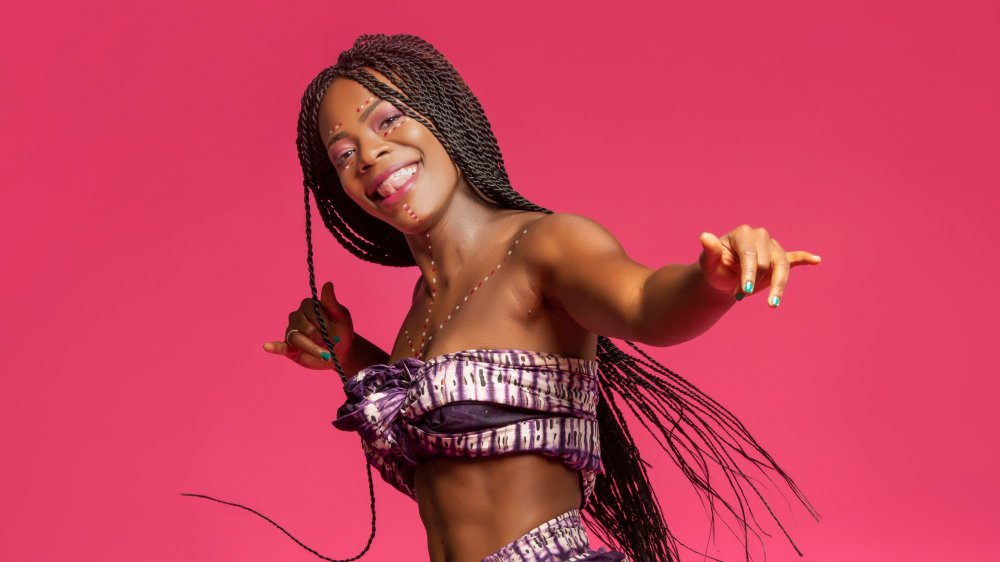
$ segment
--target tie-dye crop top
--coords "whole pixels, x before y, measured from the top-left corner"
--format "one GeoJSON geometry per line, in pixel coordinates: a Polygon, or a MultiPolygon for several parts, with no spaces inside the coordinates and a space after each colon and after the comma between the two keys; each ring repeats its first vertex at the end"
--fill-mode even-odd
{"type": "Polygon", "coordinates": [[[596,409],[599,398],[597,361],[523,350],[482,349],[461,351],[434,357],[425,362],[408,356],[395,362],[367,367],[345,382],[346,402],[337,410],[336,429],[359,432],[365,456],[389,484],[415,499],[414,468],[433,457],[487,457],[528,451],[559,459],[582,475],[583,508],[594,489],[596,474],[603,473],[596,409]]]}

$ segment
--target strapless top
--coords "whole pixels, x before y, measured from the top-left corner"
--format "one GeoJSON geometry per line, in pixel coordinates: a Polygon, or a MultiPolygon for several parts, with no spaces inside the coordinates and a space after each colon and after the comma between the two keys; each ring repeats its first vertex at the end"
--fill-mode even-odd
{"type": "Polygon", "coordinates": [[[339,408],[333,425],[338,429],[359,432],[367,460],[390,485],[415,499],[414,468],[434,457],[483,457],[528,452],[554,457],[581,474],[582,510],[593,491],[597,474],[604,472],[600,456],[600,441],[596,411],[600,393],[596,361],[532,351],[501,349],[472,349],[442,355],[423,361],[408,356],[391,364],[371,365],[345,381],[346,402],[339,408]]]}

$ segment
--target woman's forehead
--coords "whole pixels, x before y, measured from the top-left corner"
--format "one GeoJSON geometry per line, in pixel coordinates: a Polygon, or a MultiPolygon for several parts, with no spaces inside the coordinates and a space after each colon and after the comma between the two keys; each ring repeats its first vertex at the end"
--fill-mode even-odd
{"type": "MultiPolygon", "coordinates": [[[[338,76],[331,83],[323,97],[320,108],[320,125],[325,126],[330,122],[337,120],[342,121],[357,113],[361,106],[373,98],[381,99],[378,95],[372,92],[362,84],[348,77],[338,76]]],[[[366,69],[375,76],[375,78],[387,86],[398,92],[399,90],[394,84],[390,83],[386,77],[373,69],[366,69]]]]}
{"type": "Polygon", "coordinates": [[[335,115],[341,119],[347,115],[341,115],[347,107],[358,105],[370,97],[375,96],[369,90],[359,83],[351,79],[343,77],[338,77],[331,83],[326,92],[321,103],[321,107],[324,113],[335,115]]]}

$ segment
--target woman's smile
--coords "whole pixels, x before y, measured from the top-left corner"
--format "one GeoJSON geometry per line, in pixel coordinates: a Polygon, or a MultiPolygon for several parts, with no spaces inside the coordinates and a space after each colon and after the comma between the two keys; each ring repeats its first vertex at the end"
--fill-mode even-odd
{"type": "Polygon", "coordinates": [[[380,207],[390,207],[402,199],[414,186],[420,171],[422,167],[419,161],[396,171],[378,187],[374,198],[380,207]]]}

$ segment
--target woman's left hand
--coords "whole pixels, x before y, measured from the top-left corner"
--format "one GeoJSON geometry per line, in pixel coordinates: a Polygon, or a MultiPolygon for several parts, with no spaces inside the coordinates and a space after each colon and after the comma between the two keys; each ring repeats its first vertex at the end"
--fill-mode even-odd
{"type": "Polygon", "coordinates": [[[820,263],[820,256],[804,251],[786,252],[764,228],[752,228],[745,223],[719,238],[708,232],[701,233],[700,240],[704,248],[699,258],[703,276],[707,283],[718,290],[729,292],[736,291],[734,295],[737,301],[757,290],[771,286],[768,304],[773,308],[777,307],[784,292],[791,268],[800,265],[816,265],[820,263]]]}

